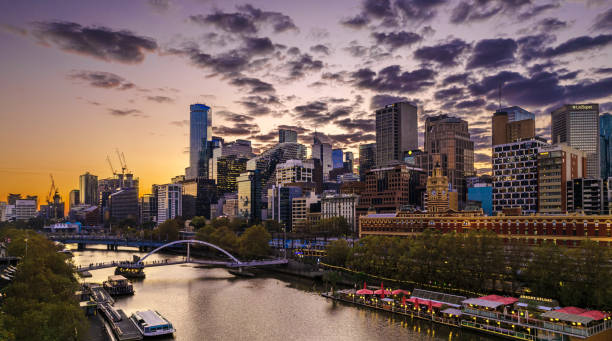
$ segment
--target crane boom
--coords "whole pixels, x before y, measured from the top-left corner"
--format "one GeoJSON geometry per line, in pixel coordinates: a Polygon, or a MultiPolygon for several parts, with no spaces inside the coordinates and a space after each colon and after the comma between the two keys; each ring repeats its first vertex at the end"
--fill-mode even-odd
{"type": "Polygon", "coordinates": [[[114,176],[115,175],[117,174],[112,165],[112,163],[109,156],[107,154],[107,158],[106,158],[109,165],[114,176]]]}

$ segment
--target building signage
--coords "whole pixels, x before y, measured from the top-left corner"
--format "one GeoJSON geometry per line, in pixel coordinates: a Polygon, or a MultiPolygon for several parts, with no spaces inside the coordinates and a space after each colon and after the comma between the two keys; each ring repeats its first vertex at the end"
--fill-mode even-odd
{"type": "Polygon", "coordinates": [[[593,105],[586,105],[580,104],[582,105],[573,105],[571,106],[572,110],[592,110],[594,109],[593,105]]]}

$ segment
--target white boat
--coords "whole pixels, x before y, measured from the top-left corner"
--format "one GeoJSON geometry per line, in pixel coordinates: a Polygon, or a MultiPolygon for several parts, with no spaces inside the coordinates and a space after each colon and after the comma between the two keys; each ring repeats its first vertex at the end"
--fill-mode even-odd
{"type": "Polygon", "coordinates": [[[170,322],[162,316],[159,312],[151,310],[144,311],[136,311],[131,315],[130,319],[135,325],[143,336],[158,336],[172,334],[176,331],[175,330],[170,322]]]}

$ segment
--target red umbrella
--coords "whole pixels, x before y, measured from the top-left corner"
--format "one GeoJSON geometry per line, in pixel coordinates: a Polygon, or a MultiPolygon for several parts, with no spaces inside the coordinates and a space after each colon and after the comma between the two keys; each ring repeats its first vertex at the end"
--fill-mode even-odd
{"type": "Polygon", "coordinates": [[[381,294],[381,298],[384,298],[385,296],[384,288],[383,286],[383,282],[381,282],[381,288],[382,292],[381,294]]]}
{"type": "Polygon", "coordinates": [[[402,298],[402,305],[405,306],[406,304],[406,298],[404,295],[402,298]]]}
{"type": "Polygon", "coordinates": [[[404,294],[402,295],[407,295],[411,294],[407,291],[400,289],[395,289],[397,290],[393,290],[392,293],[393,295],[397,295],[404,294]]]}
{"type": "Polygon", "coordinates": [[[414,301],[415,305],[417,308],[417,310],[420,310],[418,298],[415,297],[414,301]]]}
{"type": "Polygon", "coordinates": [[[364,288],[357,291],[356,294],[361,295],[370,295],[374,294],[372,290],[368,290],[366,287],[366,283],[364,281],[364,288]]]}
{"type": "Polygon", "coordinates": [[[432,311],[433,310],[432,307],[432,303],[430,299],[428,302],[428,311],[432,311]]]}

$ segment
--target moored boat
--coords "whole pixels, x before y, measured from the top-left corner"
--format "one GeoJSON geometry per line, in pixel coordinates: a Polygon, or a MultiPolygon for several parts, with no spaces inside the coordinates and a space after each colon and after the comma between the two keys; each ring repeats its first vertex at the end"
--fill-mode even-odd
{"type": "Polygon", "coordinates": [[[104,281],[103,284],[104,289],[110,294],[114,296],[125,295],[130,295],[134,294],[133,284],[125,277],[121,275],[115,275],[113,276],[109,276],[107,281],[104,281]]]}
{"type": "Polygon", "coordinates": [[[147,310],[145,311],[136,311],[131,315],[130,319],[135,325],[141,333],[142,335],[147,337],[173,334],[175,330],[172,324],[158,312],[153,310],[147,310]]]}

